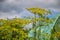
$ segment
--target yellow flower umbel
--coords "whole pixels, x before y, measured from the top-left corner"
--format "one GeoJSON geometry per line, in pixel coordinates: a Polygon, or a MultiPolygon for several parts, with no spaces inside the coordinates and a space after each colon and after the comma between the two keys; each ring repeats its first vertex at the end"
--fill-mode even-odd
{"type": "Polygon", "coordinates": [[[46,10],[43,8],[28,8],[26,9],[32,12],[32,13],[40,15],[47,14],[51,13],[50,10],[46,10]]]}

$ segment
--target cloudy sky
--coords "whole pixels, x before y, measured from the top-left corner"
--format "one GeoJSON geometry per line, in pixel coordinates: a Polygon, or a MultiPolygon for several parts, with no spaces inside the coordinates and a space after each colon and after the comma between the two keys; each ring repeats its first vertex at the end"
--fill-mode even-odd
{"type": "Polygon", "coordinates": [[[9,17],[11,18],[16,16],[20,17],[20,16],[24,10],[26,8],[33,7],[37,7],[48,8],[53,9],[60,12],[60,0],[0,0],[0,18],[4,18],[9,17]]]}

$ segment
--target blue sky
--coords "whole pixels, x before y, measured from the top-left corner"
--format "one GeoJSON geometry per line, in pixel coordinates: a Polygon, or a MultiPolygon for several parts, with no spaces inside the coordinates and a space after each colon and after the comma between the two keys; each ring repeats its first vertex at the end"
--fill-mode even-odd
{"type": "MultiPolygon", "coordinates": [[[[59,12],[60,12],[60,0],[0,0],[0,18],[3,18],[4,19],[8,17],[10,18],[15,17],[15,16],[20,17],[20,16],[23,12],[24,10],[25,12],[25,8],[33,7],[37,7],[46,8],[53,9],[59,12]]],[[[25,15],[24,13],[23,15],[25,15]]]]}

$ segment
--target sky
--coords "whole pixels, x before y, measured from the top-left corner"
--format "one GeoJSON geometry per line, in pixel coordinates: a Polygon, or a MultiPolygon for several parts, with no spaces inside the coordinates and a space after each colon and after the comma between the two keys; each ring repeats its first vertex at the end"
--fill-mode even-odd
{"type": "MultiPolygon", "coordinates": [[[[60,12],[60,0],[0,0],[0,18],[3,18],[4,19],[8,17],[9,18],[16,17],[14,16],[20,17],[21,13],[22,14],[25,9],[25,8],[36,7],[46,8],[53,9],[59,12],[60,12]]],[[[25,15],[24,13],[23,15],[25,15]]]]}

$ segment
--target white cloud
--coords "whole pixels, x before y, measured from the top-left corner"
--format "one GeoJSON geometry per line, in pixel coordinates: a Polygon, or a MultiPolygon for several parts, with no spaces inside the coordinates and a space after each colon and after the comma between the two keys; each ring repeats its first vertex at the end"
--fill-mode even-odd
{"type": "Polygon", "coordinates": [[[8,12],[0,12],[0,18],[3,19],[10,18],[14,18],[16,15],[19,19],[20,15],[19,17],[20,14],[17,14],[17,12],[13,10],[14,11],[8,12]]]}

